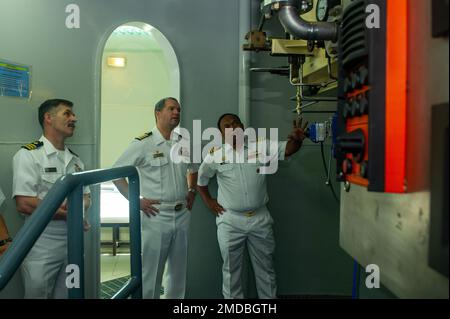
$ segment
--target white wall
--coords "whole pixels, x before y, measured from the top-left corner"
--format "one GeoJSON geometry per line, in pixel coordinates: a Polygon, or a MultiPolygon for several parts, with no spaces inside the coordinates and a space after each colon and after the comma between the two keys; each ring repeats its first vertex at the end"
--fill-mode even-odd
{"type": "Polygon", "coordinates": [[[113,52],[105,51],[102,65],[102,101],[101,124],[101,168],[111,167],[133,138],[151,130],[155,123],[153,110],[156,102],[160,99],[170,94],[169,76],[165,59],[161,51],[137,52],[113,52]],[[125,57],[127,62],[125,68],[113,68],[106,65],[106,58],[111,55],[125,57]]]}

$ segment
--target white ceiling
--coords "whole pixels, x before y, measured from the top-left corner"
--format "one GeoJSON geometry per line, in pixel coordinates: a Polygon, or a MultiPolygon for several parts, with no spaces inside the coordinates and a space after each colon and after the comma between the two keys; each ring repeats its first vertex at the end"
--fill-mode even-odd
{"type": "Polygon", "coordinates": [[[105,47],[104,52],[134,52],[157,51],[162,51],[152,34],[151,30],[147,31],[133,26],[121,26],[115,29],[107,41],[105,47]]]}

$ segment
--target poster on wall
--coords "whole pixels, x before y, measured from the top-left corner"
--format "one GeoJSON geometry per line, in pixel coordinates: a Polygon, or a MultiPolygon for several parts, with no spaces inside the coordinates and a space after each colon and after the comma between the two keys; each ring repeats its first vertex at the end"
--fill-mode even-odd
{"type": "Polygon", "coordinates": [[[0,59],[0,96],[4,96],[24,98],[30,98],[30,83],[31,67],[21,64],[15,63],[0,59]]]}

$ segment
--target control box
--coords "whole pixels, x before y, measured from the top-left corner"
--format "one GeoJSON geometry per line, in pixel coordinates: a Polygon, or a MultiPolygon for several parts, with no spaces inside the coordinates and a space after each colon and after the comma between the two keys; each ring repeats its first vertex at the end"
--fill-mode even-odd
{"type": "Polygon", "coordinates": [[[406,191],[405,171],[406,161],[406,121],[408,48],[407,37],[407,20],[408,0],[389,1],[385,0],[356,0],[345,8],[340,29],[339,42],[339,64],[338,109],[336,146],[337,174],[339,181],[356,184],[366,187],[370,191],[401,193],[406,191]]]}

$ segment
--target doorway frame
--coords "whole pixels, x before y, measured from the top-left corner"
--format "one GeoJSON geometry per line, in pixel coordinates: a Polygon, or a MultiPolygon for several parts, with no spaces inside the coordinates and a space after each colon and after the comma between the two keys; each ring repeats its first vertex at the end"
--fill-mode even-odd
{"type": "MultiPolygon", "coordinates": [[[[181,83],[179,62],[173,46],[160,29],[146,22],[131,20],[126,20],[113,24],[105,31],[98,44],[95,56],[94,69],[94,77],[95,81],[94,94],[94,139],[93,162],[97,168],[100,167],[101,137],[101,110],[102,103],[101,99],[102,79],[102,69],[103,55],[106,44],[114,31],[121,26],[127,25],[137,27],[146,31],[150,31],[157,30],[152,34],[163,50],[166,59],[171,70],[170,75],[170,80],[171,86],[170,91],[170,95],[178,99],[181,104],[180,83],[181,83]]],[[[101,252],[100,241],[100,185],[91,185],[91,217],[90,221],[92,225],[91,230],[87,236],[91,245],[88,250],[85,250],[85,268],[91,271],[85,275],[85,292],[86,298],[93,299],[100,298],[100,288],[101,284],[100,279],[100,256],[101,252]]]]}

